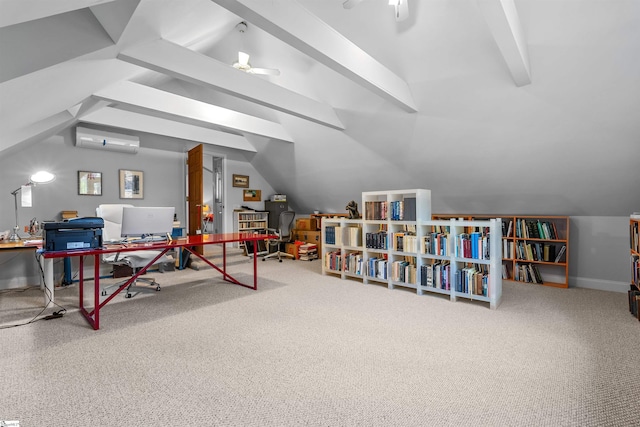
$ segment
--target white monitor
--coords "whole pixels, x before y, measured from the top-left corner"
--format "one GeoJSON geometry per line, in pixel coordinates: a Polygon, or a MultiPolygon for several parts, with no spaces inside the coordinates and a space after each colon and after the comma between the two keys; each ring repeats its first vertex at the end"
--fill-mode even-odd
{"type": "Polygon", "coordinates": [[[175,207],[123,207],[123,211],[121,231],[121,236],[125,237],[154,236],[166,236],[166,234],[172,232],[175,207]]]}

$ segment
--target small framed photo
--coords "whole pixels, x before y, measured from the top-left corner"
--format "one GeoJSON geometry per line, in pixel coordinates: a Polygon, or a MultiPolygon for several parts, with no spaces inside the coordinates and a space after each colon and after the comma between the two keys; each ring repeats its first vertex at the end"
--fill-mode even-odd
{"type": "Polygon", "coordinates": [[[143,172],[141,171],[126,170],[120,169],[119,172],[119,179],[120,199],[142,199],[144,189],[143,172]]]}
{"type": "Polygon", "coordinates": [[[101,196],[102,194],[102,172],[82,171],[78,171],[78,195],[101,196]]]}
{"type": "Polygon", "coordinates": [[[233,187],[248,188],[249,186],[249,176],[243,175],[233,174],[233,187]]]}
{"type": "Polygon", "coordinates": [[[244,190],[243,193],[243,201],[261,201],[261,190],[244,190]]]}

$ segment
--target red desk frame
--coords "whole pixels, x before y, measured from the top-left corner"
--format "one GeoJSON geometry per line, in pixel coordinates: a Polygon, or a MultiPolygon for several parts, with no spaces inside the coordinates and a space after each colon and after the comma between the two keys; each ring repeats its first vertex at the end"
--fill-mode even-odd
{"type": "Polygon", "coordinates": [[[208,234],[191,236],[171,241],[135,244],[127,244],[107,245],[101,248],[81,250],[75,250],[48,252],[42,252],[42,256],[47,259],[70,257],[79,257],[79,309],[94,330],[98,330],[100,323],[100,309],[144,273],[163,255],[171,249],[184,249],[200,259],[223,275],[223,279],[234,284],[257,290],[257,241],[277,238],[277,236],[271,235],[248,233],[227,233],[225,234],[208,234]],[[100,292],[99,281],[100,257],[105,254],[120,252],[121,253],[141,250],[151,250],[160,251],[160,254],[156,257],[143,268],[138,271],[100,304],[100,292]],[[247,242],[254,242],[253,271],[253,286],[242,283],[226,272],[226,243],[247,242]],[[84,307],[84,256],[94,256],[94,308],[90,311],[84,307]],[[194,247],[209,245],[211,244],[223,244],[222,269],[195,251],[194,247]]]}

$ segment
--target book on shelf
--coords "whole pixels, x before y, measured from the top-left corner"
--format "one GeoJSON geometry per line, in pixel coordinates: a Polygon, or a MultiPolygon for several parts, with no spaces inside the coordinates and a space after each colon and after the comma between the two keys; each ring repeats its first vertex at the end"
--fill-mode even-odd
{"type": "Polygon", "coordinates": [[[368,259],[367,266],[367,275],[372,278],[387,279],[387,260],[383,258],[372,257],[368,259]]]}
{"type": "Polygon", "coordinates": [[[373,233],[366,233],[365,240],[365,244],[367,248],[376,249],[381,249],[385,250],[388,248],[387,235],[386,231],[380,231],[373,233]]]}
{"type": "Polygon", "coordinates": [[[416,219],[416,198],[414,197],[408,197],[404,198],[404,220],[409,221],[415,221],[416,219]]]}
{"type": "Polygon", "coordinates": [[[362,234],[362,229],[359,227],[348,227],[349,232],[348,235],[349,242],[348,243],[349,246],[361,246],[362,234]]]}
{"type": "Polygon", "coordinates": [[[342,267],[342,255],[340,251],[334,251],[330,252],[326,252],[324,260],[326,268],[333,271],[341,271],[342,267]]]}
{"type": "Polygon", "coordinates": [[[505,279],[509,279],[510,277],[508,268],[507,264],[502,263],[502,278],[505,279]]]}
{"type": "Polygon", "coordinates": [[[340,226],[325,226],[325,244],[340,245],[342,244],[342,230],[340,226]]]}
{"type": "Polygon", "coordinates": [[[556,263],[560,262],[563,256],[566,251],[566,245],[563,245],[561,248],[554,261],[556,263]]]}
{"type": "Polygon", "coordinates": [[[639,291],[640,289],[640,256],[636,254],[631,254],[630,258],[631,272],[631,279],[633,283],[634,284],[639,287],[639,291]]]}
{"type": "Polygon", "coordinates": [[[391,267],[391,279],[398,282],[413,283],[411,280],[415,277],[415,265],[412,265],[409,261],[405,260],[398,260],[392,262],[391,267]]]}
{"type": "Polygon", "coordinates": [[[514,280],[522,282],[539,284],[543,284],[544,282],[537,266],[533,264],[516,264],[514,272],[514,280]]]}
{"type": "Polygon", "coordinates": [[[361,253],[357,252],[348,253],[345,257],[344,270],[345,272],[358,275],[362,275],[363,269],[363,257],[361,253]]]}
{"type": "Polygon", "coordinates": [[[421,278],[420,282],[421,286],[435,288],[445,290],[450,290],[450,263],[447,261],[438,261],[431,264],[421,265],[421,278]]]}
{"type": "Polygon", "coordinates": [[[631,284],[630,290],[628,292],[629,310],[633,316],[638,318],[640,321],[640,291],[631,284]]]}
{"type": "Polygon", "coordinates": [[[479,270],[475,266],[471,266],[460,269],[456,272],[455,287],[455,292],[485,296],[488,295],[489,274],[487,272],[479,270]]]}

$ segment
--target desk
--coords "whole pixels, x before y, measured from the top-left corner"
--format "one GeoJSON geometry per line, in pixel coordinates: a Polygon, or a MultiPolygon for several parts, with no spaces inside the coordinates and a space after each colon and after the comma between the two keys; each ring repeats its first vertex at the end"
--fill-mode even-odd
{"type": "MultiPolygon", "coordinates": [[[[38,250],[42,248],[42,240],[38,239],[30,239],[26,240],[21,240],[17,242],[4,242],[0,243],[0,251],[11,251],[34,250],[38,250]]],[[[53,265],[48,266],[50,270],[51,279],[44,295],[44,302],[45,308],[53,303],[53,265]]],[[[41,289],[45,290],[45,283],[41,282],[41,289]]],[[[41,267],[45,267],[42,263],[41,267]]]]}
{"type": "MultiPolygon", "coordinates": [[[[253,285],[242,284],[226,272],[226,244],[238,242],[255,242],[269,238],[274,238],[278,236],[249,233],[228,233],[226,234],[214,234],[196,235],[171,241],[135,244],[117,245],[108,245],[101,248],[50,252],[44,251],[40,253],[46,264],[51,264],[54,258],[79,257],[79,310],[95,331],[99,329],[100,315],[100,309],[110,301],[149,268],[163,255],[170,250],[183,248],[206,263],[214,269],[222,274],[224,280],[229,282],[255,290],[257,289],[257,259],[254,249],[253,266],[253,285]],[[161,252],[144,267],[138,271],[100,304],[100,292],[99,277],[100,259],[102,255],[119,252],[123,253],[141,250],[152,250],[161,252]],[[83,280],[84,256],[94,256],[94,308],[90,310],[84,307],[84,285],[83,280]],[[221,243],[223,248],[222,269],[195,251],[194,247],[221,243]]],[[[45,281],[49,287],[49,280],[53,281],[52,268],[45,268],[45,281]]],[[[254,244],[254,248],[258,245],[254,244]]]]}

